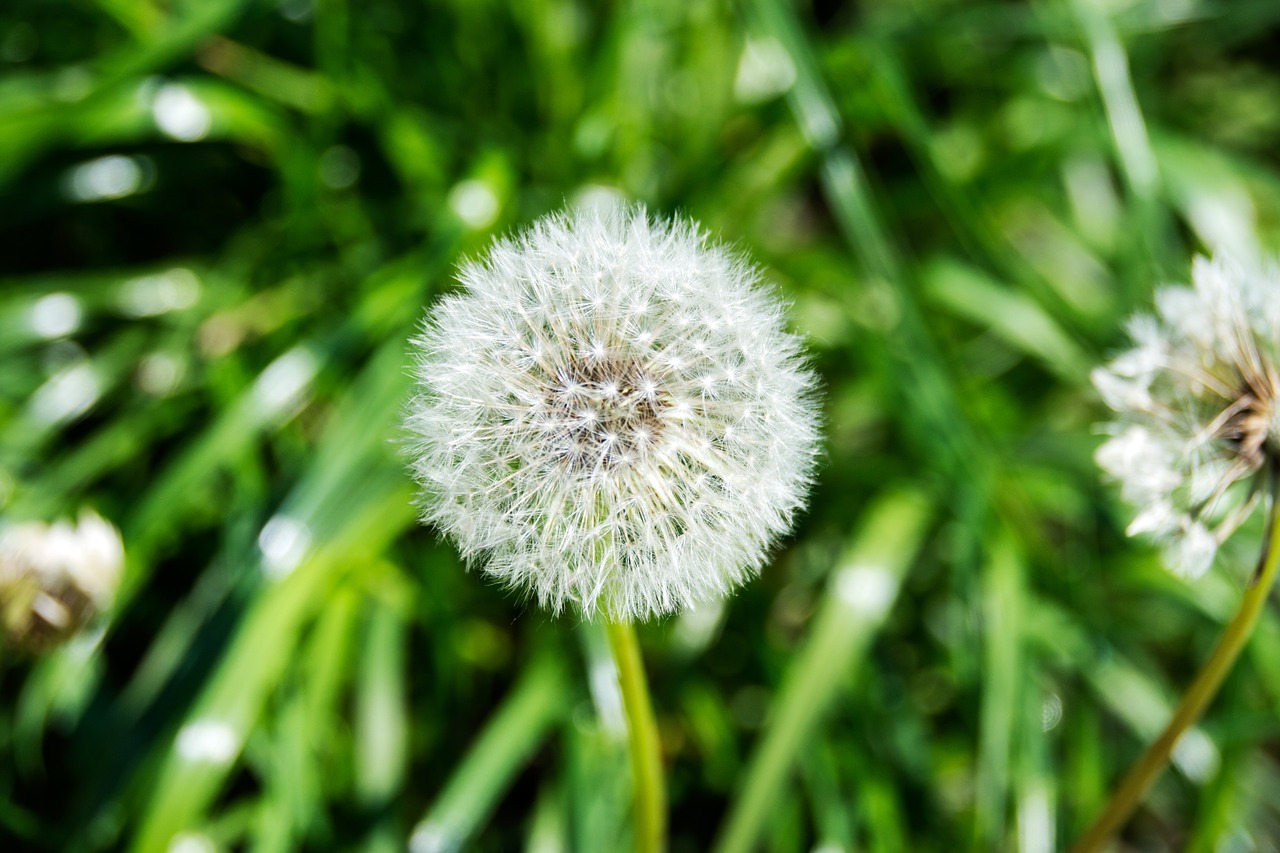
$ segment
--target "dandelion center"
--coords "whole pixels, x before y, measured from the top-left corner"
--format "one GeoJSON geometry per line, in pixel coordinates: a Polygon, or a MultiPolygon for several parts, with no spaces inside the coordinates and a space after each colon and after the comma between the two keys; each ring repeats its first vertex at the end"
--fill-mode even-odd
{"type": "Polygon", "coordinates": [[[1218,434],[1251,470],[1261,469],[1267,458],[1267,454],[1274,450],[1273,432],[1275,428],[1275,407],[1276,391],[1269,380],[1261,384],[1247,381],[1236,399],[1224,413],[1223,424],[1218,434]]]}
{"type": "Polygon", "coordinates": [[[572,360],[557,376],[547,395],[547,410],[552,424],[548,431],[554,456],[573,470],[609,470],[637,459],[653,446],[663,429],[662,412],[670,406],[669,398],[660,392],[658,383],[635,360],[607,359],[600,360],[572,360]]]}

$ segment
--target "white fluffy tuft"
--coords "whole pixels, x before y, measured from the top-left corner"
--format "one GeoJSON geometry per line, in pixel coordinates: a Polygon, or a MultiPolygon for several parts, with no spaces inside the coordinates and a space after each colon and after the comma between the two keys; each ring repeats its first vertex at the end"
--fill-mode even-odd
{"type": "Polygon", "coordinates": [[[0,526],[0,627],[10,644],[32,651],[44,651],[72,637],[110,606],[121,581],[125,554],[119,533],[114,526],[90,510],[83,510],[75,526],[65,520],[51,524],[35,521],[0,526]]]}
{"type": "Polygon", "coordinates": [[[783,329],[783,311],[752,265],[709,242],[692,221],[652,221],[642,208],[551,215],[460,269],[462,291],[441,300],[416,339],[418,390],[406,425],[415,436],[413,468],[423,488],[423,519],[448,535],[472,564],[557,613],[572,605],[585,617],[627,621],[672,613],[724,595],[758,571],[772,542],[789,529],[810,482],[818,440],[813,375],[803,367],[799,340],[783,329]]]}

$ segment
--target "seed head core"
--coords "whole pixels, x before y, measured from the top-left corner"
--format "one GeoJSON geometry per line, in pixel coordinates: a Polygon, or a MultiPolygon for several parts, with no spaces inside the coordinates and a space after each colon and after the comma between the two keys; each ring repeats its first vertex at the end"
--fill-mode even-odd
{"type": "Polygon", "coordinates": [[[546,430],[552,442],[559,445],[552,450],[569,467],[576,470],[607,470],[631,462],[651,449],[664,430],[663,415],[670,405],[670,398],[660,392],[658,382],[635,360],[607,358],[597,362],[576,358],[560,371],[548,388],[546,430]]]}

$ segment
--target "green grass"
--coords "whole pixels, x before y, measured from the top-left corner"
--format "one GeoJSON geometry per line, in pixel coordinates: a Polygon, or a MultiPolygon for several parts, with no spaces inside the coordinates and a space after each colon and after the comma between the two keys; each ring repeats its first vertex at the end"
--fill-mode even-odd
{"type": "MultiPolygon", "coordinates": [[[[1071,842],[1164,721],[1235,607],[1255,562],[1262,526],[1242,530],[1209,576],[1190,585],[1169,575],[1146,545],[1123,538],[1126,511],[1092,465],[1101,410],[1087,372],[1123,343],[1123,321],[1163,282],[1185,280],[1195,251],[1280,249],[1280,7],[1273,3],[809,3],[685,0],[599,4],[558,0],[288,0],[264,4],[219,0],[23,0],[0,8],[0,509],[4,521],[71,516],[89,505],[121,527],[128,555],[125,585],[105,628],[39,659],[4,649],[0,675],[0,848],[37,851],[402,850],[415,830],[464,850],[613,851],[630,843],[630,773],[601,629],[550,617],[466,572],[447,543],[416,523],[398,423],[410,391],[407,339],[456,266],[500,234],[600,189],[693,217],[764,264],[786,298],[824,384],[826,447],[810,508],[763,574],[722,606],[639,629],[666,756],[672,851],[1053,851],[1071,842]],[[212,724],[233,735],[226,760],[190,760],[174,747],[187,727],[212,724]],[[42,335],[32,313],[50,293],[74,296],[80,320],[69,334],[42,335]],[[884,612],[851,605],[848,577],[882,571],[884,612]]],[[[1159,781],[1124,836],[1141,850],[1269,850],[1279,845],[1280,621],[1271,610],[1197,732],[1198,751],[1159,781]]]]}

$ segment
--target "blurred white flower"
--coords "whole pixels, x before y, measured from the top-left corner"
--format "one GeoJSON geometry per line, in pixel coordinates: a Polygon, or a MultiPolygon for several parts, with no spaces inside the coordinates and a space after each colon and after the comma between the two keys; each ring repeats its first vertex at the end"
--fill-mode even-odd
{"type": "Polygon", "coordinates": [[[1194,287],[1168,286],[1156,293],[1156,314],[1135,316],[1128,327],[1135,346],[1092,374],[1095,387],[1119,416],[1106,427],[1112,437],[1097,452],[1098,465],[1121,482],[1122,496],[1138,510],[1127,533],[1147,535],[1163,547],[1169,567],[1180,576],[1197,577],[1209,568],[1219,545],[1250,515],[1261,495],[1255,475],[1280,463],[1280,372],[1280,269],[1246,266],[1230,259],[1197,257],[1192,269],[1194,287]]]}
{"type": "Polygon", "coordinates": [[[93,512],[85,510],[75,526],[63,521],[52,524],[27,522],[0,527],[0,614],[7,639],[15,645],[37,651],[68,639],[110,605],[120,583],[124,557],[122,542],[116,528],[93,512]]]}
{"type": "Polygon", "coordinates": [[[720,597],[758,571],[773,540],[788,530],[810,482],[817,441],[813,377],[803,366],[798,339],[783,330],[783,311],[752,265],[708,240],[692,221],[652,221],[641,207],[549,216],[461,269],[462,292],[445,298],[429,317],[416,343],[418,393],[406,423],[415,436],[413,468],[424,490],[423,517],[453,539],[469,562],[556,612],[572,604],[583,616],[623,621],[666,614],[720,597]]]}

